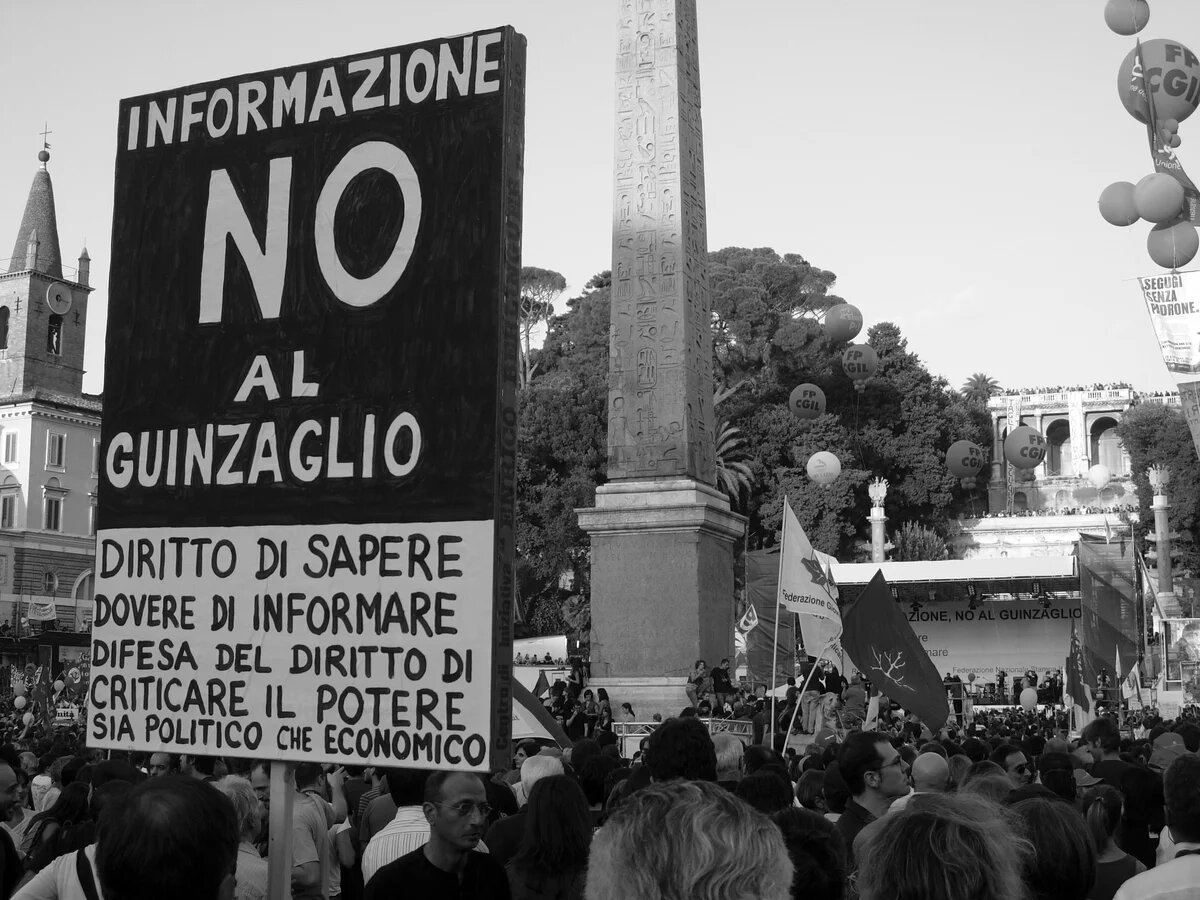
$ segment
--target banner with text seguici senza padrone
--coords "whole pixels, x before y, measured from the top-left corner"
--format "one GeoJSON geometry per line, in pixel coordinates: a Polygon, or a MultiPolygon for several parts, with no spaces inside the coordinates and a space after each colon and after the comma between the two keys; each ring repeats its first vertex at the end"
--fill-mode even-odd
{"type": "Polygon", "coordinates": [[[264,758],[476,770],[508,759],[517,349],[525,39],[508,27],[223,80],[126,100],[120,106],[102,435],[97,571],[88,731],[90,746],[264,758]]]}

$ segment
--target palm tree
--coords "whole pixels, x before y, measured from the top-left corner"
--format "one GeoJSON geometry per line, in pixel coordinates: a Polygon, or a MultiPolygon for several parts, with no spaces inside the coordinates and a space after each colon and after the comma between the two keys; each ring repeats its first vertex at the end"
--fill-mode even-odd
{"type": "Polygon", "coordinates": [[[717,429],[715,452],[717,487],[728,496],[733,507],[738,508],[748,494],[755,481],[755,477],[748,463],[750,457],[746,450],[746,442],[739,429],[723,419],[717,429]]]}
{"type": "Polygon", "coordinates": [[[964,382],[961,391],[966,399],[986,406],[988,399],[1000,392],[1001,388],[997,380],[983,373],[974,373],[964,382]]]}

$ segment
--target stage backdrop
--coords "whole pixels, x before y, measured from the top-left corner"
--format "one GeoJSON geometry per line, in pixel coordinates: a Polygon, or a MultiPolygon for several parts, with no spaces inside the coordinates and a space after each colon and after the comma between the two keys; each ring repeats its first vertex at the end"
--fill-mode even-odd
{"type": "Polygon", "coordinates": [[[965,681],[974,672],[977,686],[996,681],[996,672],[1003,670],[1009,676],[1005,687],[1011,692],[1012,679],[1033,668],[1041,678],[1049,671],[1062,669],[1069,646],[1070,621],[1081,616],[1077,600],[1051,599],[1049,608],[1034,600],[982,602],[977,610],[969,610],[969,601],[965,600],[928,603],[918,612],[908,611],[909,622],[940,672],[958,675],[965,681]]]}

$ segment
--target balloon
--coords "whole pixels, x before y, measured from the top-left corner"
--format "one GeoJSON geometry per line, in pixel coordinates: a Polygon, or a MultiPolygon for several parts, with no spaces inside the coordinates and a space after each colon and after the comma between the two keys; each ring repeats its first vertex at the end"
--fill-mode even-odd
{"type": "Polygon", "coordinates": [[[846,303],[842,303],[832,307],[826,312],[824,324],[827,335],[834,341],[850,341],[860,333],[863,323],[862,313],[853,305],[846,303]]]}
{"type": "Polygon", "coordinates": [[[1147,25],[1150,15],[1150,9],[1147,0],[1108,0],[1104,12],[1104,19],[1109,28],[1118,35],[1129,36],[1139,32],[1147,25]]]}
{"type": "Polygon", "coordinates": [[[19,710],[24,708],[27,704],[27,699],[23,696],[19,695],[14,698],[13,704],[15,708],[19,710]]]}
{"type": "Polygon", "coordinates": [[[1004,441],[1003,447],[1006,460],[1017,469],[1032,470],[1041,464],[1046,454],[1046,442],[1044,437],[1032,427],[1020,426],[1010,431],[1004,441]]]}
{"type": "Polygon", "coordinates": [[[1118,226],[1128,226],[1139,220],[1139,216],[1134,201],[1134,184],[1123,181],[1111,184],[1103,190],[1099,200],[1099,207],[1101,215],[1108,223],[1118,226]]]}
{"type": "Polygon", "coordinates": [[[853,380],[856,390],[862,392],[865,388],[865,382],[877,371],[879,360],[875,351],[869,344],[852,344],[843,351],[842,358],[842,367],[847,376],[853,380]]]}
{"type": "Polygon", "coordinates": [[[950,472],[956,477],[973,482],[985,464],[983,449],[969,440],[961,440],[952,444],[946,453],[946,464],[950,472]]]}
{"type": "Polygon", "coordinates": [[[53,690],[57,693],[61,692],[65,686],[65,682],[61,679],[56,679],[53,683],[53,690]]]}
{"type": "Polygon", "coordinates": [[[1167,141],[1168,146],[1174,149],[1180,147],[1182,142],[1179,135],[1175,134],[1170,137],[1167,141]]]}
{"type": "Polygon", "coordinates": [[[1161,126],[1164,131],[1170,134],[1174,134],[1178,132],[1179,126],[1179,122],[1174,119],[1168,119],[1163,121],[1161,126]]]}
{"type": "Polygon", "coordinates": [[[823,391],[816,384],[804,383],[794,388],[790,395],[788,406],[792,414],[798,418],[804,420],[813,419],[823,414],[826,409],[826,398],[823,391]]]}
{"type": "MultiPolygon", "coordinates": [[[[1142,55],[1154,101],[1156,118],[1161,122],[1169,119],[1181,123],[1192,114],[1200,103],[1200,59],[1180,42],[1164,39],[1152,39],[1141,44],[1142,55]]],[[[1118,84],[1119,98],[1126,109],[1138,122],[1149,123],[1149,105],[1146,99],[1141,74],[1133,74],[1138,54],[1136,47],[1124,59],[1119,69],[1118,84]]]]}
{"type": "Polygon", "coordinates": [[[973,672],[968,674],[968,682],[973,683],[976,679],[976,674],[973,672]]]}
{"type": "Polygon", "coordinates": [[[32,724],[34,717],[32,713],[26,712],[22,718],[23,723],[27,726],[32,724]]]}
{"type": "Polygon", "coordinates": [[[1088,482],[1099,491],[1108,485],[1111,477],[1111,473],[1108,467],[1101,464],[1096,464],[1089,468],[1087,475],[1088,482]]]}
{"type": "Polygon", "coordinates": [[[13,690],[15,694],[24,694],[28,690],[27,686],[23,680],[17,680],[13,686],[13,690]]]}
{"type": "Polygon", "coordinates": [[[1154,262],[1163,268],[1176,269],[1188,265],[1200,248],[1200,236],[1193,225],[1188,220],[1155,225],[1149,234],[1147,240],[1148,253],[1154,262]]]}
{"type": "Polygon", "coordinates": [[[71,681],[79,681],[82,676],[81,670],[77,667],[74,667],[69,670],[68,675],[68,679],[71,681]]]}
{"type": "Polygon", "coordinates": [[[819,451],[811,456],[806,466],[808,477],[814,482],[823,486],[830,485],[839,477],[841,470],[840,460],[833,453],[826,451],[819,451]]]}
{"type": "Polygon", "coordinates": [[[1036,689],[1030,687],[1023,690],[1020,695],[1020,702],[1022,707],[1028,711],[1033,711],[1036,709],[1038,698],[1036,689]]]}
{"type": "Polygon", "coordinates": [[[1136,211],[1143,218],[1152,223],[1162,223],[1174,220],[1184,208],[1185,196],[1183,185],[1171,175],[1163,173],[1155,173],[1145,177],[1138,182],[1133,191],[1133,200],[1136,211]]]}

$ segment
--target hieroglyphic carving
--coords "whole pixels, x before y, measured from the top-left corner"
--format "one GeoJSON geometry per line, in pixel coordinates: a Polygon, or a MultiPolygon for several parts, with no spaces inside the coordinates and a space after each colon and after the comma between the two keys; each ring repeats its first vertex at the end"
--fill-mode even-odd
{"type": "Polygon", "coordinates": [[[713,440],[711,303],[706,265],[707,249],[696,11],[695,0],[619,0],[614,181],[613,275],[610,337],[608,471],[610,479],[689,476],[711,484],[715,481],[713,440]]]}

